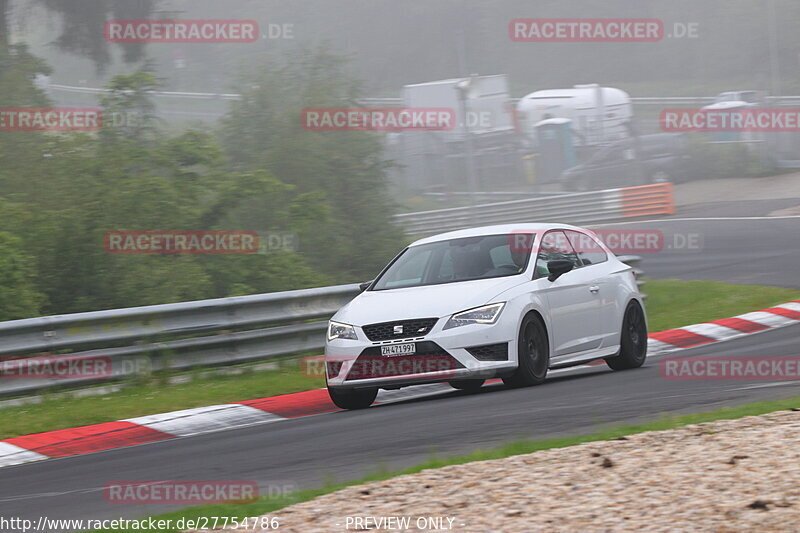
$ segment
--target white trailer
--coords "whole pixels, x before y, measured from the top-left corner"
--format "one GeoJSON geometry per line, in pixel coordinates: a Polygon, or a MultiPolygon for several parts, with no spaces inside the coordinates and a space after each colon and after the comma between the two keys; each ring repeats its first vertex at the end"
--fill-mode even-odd
{"type": "Polygon", "coordinates": [[[403,102],[406,107],[421,108],[441,107],[451,109],[455,112],[457,124],[452,132],[456,135],[464,134],[465,123],[471,133],[479,135],[486,133],[511,132],[515,129],[512,103],[508,90],[508,83],[506,75],[486,75],[442,80],[417,84],[405,85],[403,89],[403,102]],[[463,111],[466,107],[466,121],[463,111]]]}
{"type": "Polygon", "coordinates": [[[634,115],[630,95],[619,89],[608,87],[602,87],[597,84],[586,84],[567,89],[540,90],[529,94],[519,100],[516,108],[520,125],[524,133],[534,138],[534,126],[544,120],[555,118],[564,118],[572,121],[576,144],[580,146],[603,144],[630,137],[629,123],[634,115]]]}

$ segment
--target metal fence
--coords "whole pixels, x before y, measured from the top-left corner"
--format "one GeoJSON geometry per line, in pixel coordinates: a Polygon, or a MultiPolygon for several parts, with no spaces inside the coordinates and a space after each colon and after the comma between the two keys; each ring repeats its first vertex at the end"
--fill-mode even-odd
{"type": "Polygon", "coordinates": [[[395,215],[395,221],[408,235],[426,235],[484,225],[543,221],[580,224],[587,224],[635,216],[645,216],[674,213],[674,208],[671,183],[651,185],[532,198],[437,210],[395,215]]]}
{"type": "MultiPolygon", "coordinates": [[[[241,95],[237,93],[225,93],[162,91],[150,91],[150,95],[154,100],[161,115],[177,120],[217,120],[227,112],[227,102],[241,100],[241,95]]],[[[52,99],[60,105],[91,105],[96,102],[96,98],[109,92],[107,88],[96,88],[47,83],[41,86],[52,99]]],[[[710,104],[715,100],[712,96],[690,96],[688,97],[631,97],[632,105],[661,107],[668,106],[702,106],[710,104]]],[[[365,106],[386,107],[398,107],[403,105],[403,98],[387,97],[362,98],[359,103],[365,106]]],[[[787,106],[800,105],[800,96],[766,96],[766,103],[770,105],[787,106]]],[[[511,99],[512,104],[516,105],[518,99],[511,99]]]]}
{"type": "MultiPolygon", "coordinates": [[[[0,396],[14,396],[61,388],[116,381],[159,370],[183,370],[221,366],[285,357],[305,352],[319,352],[324,346],[327,319],[359,293],[358,285],[353,284],[266,294],[24,319],[0,323],[0,349],[3,377],[16,379],[0,379],[0,396]],[[107,371],[101,374],[84,374],[58,378],[37,378],[36,373],[58,361],[78,366],[86,360],[108,362],[107,371]]],[[[637,277],[642,275],[639,256],[622,256],[621,260],[632,266],[637,277]]]]}
{"type": "Polygon", "coordinates": [[[45,389],[114,380],[142,372],[227,365],[274,358],[323,348],[327,319],[359,292],[358,284],[337,286],[237,297],[53,316],[0,322],[0,355],[4,356],[0,395],[13,395],[45,389]],[[36,372],[53,365],[56,361],[77,364],[86,359],[108,361],[109,369],[98,375],[63,375],[58,379],[35,379],[36,372]],[[10,356],[25,356],[26,367],[10,356]]]}

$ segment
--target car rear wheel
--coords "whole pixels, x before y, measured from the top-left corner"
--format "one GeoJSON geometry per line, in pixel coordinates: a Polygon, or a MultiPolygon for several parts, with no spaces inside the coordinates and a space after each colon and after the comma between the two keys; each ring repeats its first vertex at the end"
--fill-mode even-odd
{"type": "Polygon", "coordinates": [[[620,352],[616,357],[605,359],[608,366],[615,370],[622,370],[636,368],[642,366],[646,358],[647,346],[647,328],[644,313],[639,303],[632,300],[627,306],[623,321],[620,343],[620,352]]]}
{"type": "Polygon", "coordinates": [[[352,389],[333,388],[328,387],[329,396],[335,405],[340,408],[349,410],[356,409],[361,409],[369,407],[374,401],[378,392],[378,388],[352,389]]]}
{"type": "Polygon", "coordinates": [[[518,367],[512,375],[502,379],[507,386],[517,387],[541,384],[545,380],[549,366],[549,343],[546,330],[540,318],[532,313],[525,317],[520,328],[518,339],[518,367]]]}
{"type": "Polygon", "coordinates": [[[465,379],[461,380],[457,380],[449,381],[449,385],[455,389],[467,391],[472,392],[476,391],[481,388],[485,381],[486,380],[480,379],[465,379]]]}

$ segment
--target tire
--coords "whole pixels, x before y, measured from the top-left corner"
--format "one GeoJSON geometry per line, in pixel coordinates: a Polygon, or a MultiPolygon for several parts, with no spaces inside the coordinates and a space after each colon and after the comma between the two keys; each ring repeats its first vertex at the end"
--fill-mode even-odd
{"type": "Polygon", "coordinates": [[[454,380],[448,382],[450,386],[456,389],[471,392],[477,391],[481,388],[485,381],[484,379],[464,379],[460,380],[454,380]]]}
{"type": "Polygon", "coordinates": [[[617,356],[605,360],[608,366],[614,370],[623,370],[637,368],[643,365],[647,352],[647,328],[643,311],[639,303],[632,300],[627,306],[623,320],[620,342],[620,351],[617,356]]]}
{"type": "Polygon", "coordinates": [[[369,407],[374,401],[378,392],[378,388],[356,389],[345,389],[328,387],[329,396],[335,405],[340,408],[349,410],[358,409],[363,409],[369,407]]]}
{"type": "Polygon", "coordinates": [[[518,337],[518,366],[512,375],[502,379],[507,386],[518,387],[537,385],[544,382],[549,368],[549,342],[546,330],[540,318],[534,314],[528,314],[523,320],[518,337]]]}

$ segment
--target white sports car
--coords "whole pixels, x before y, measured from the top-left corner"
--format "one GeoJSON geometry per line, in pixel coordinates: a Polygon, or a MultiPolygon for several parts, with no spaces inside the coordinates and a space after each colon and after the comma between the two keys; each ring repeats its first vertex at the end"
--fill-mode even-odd
{"type": "Polygon", "coordinates": [[[402,251],[373,281],[362,284],[363,291],[330,319],[325,353],[328,391],[335,405],[349,410],[370,406],[379,390],[433,382],[448,382],[457,389],[478,389],[487,378],[500,377],[510,387],[542,384],[549,369],[578,365],[601,357],[614,370],[640,367],[646,358],[647,326],[643,302],[631,267],[623,263],[589,230],[562,224],[523,224],[494,226],[455,231],[418,240],[402,251]]]}

